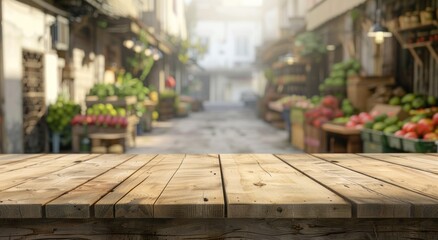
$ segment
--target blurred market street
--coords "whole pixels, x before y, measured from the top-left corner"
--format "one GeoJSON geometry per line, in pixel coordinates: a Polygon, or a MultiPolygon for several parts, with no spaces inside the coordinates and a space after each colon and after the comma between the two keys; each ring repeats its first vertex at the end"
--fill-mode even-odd
{"type": "Polygon", "coordinates": [[[156,122],[152,133],[137,137],[136,147],[128,150],[128,153],[238,153],[290,153],[295,151],[286,140],[288,136],[286,131],[277,129],[258,119],[252,109],[244,107],[238,104],[211,104],[205,106],[207,110],[197,113],[192,113],[190,118],[181,118],[166,122],[156,122]]]}

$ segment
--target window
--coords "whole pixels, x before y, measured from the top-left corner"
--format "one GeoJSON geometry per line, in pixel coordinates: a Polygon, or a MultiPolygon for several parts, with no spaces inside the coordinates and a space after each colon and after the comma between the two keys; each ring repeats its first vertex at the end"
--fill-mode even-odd
{"type": "Polygon", "coordinates": [[[249,41],[247,36],[237,36],[235,40],[235,52],[236,56],[248,56],[249,54],[249,45],[248,47],[249,41]]]}

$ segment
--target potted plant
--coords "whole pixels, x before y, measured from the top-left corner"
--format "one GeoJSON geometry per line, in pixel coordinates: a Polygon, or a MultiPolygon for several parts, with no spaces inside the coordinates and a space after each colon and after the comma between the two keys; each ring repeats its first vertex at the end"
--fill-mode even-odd
{"type": "Polygon", "coordinates": [[[55,103],[49,105],[46,120],[47,123],[52,135],[52,152],[59,153],[60,149],[61,138],[61,134],[70,123],[74,116],[81,112],[80,106],[68,100],[64,96],[59,96],[55,103]]]}

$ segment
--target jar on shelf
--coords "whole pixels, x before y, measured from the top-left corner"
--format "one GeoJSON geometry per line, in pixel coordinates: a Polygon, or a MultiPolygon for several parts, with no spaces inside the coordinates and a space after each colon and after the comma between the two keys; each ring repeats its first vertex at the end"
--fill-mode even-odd
{"type": "Polygon", "coordinates": [[[427,25],[432,23],[433,19],[433,9],[431,7],[427,7],[424,11],[421,11],[420,16],[421,20],[421,24],[423,25],[427,25]]]}
{"type": "Polygon", "coordinates": [[[410,19],[411,13],[409,12],[407,13],[406,14],[399,17],[399,24],[401,29],[407,28],[410,27],[410,19]]]}
{"type": "Polygon", "coordinates": [[[419,13],[420,12],[416,11],[414,12],[413,12],[410,18],[410,23],[408,24],[412,27],[418,26],[420,23],[419,17],[419,13]]]}
{"type": "Polygon", "coordinates": [[[438,29],[436,29],[431,31],[430,30],[429,41],[436,42],[438,41],[438,29]]]}

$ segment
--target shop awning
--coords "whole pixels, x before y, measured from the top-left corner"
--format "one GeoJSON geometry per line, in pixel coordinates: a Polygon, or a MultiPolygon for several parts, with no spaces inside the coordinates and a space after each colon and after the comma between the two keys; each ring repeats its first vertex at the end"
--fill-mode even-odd
{"type": "Polygon", "coordinates": [[[307,30],[313,30],[317,28],[323,24],[343,14],[353,8],[357,6],[366,2],[366,0],[325,0],[308,11],[306,18],[307,22],[307,30]]]}

